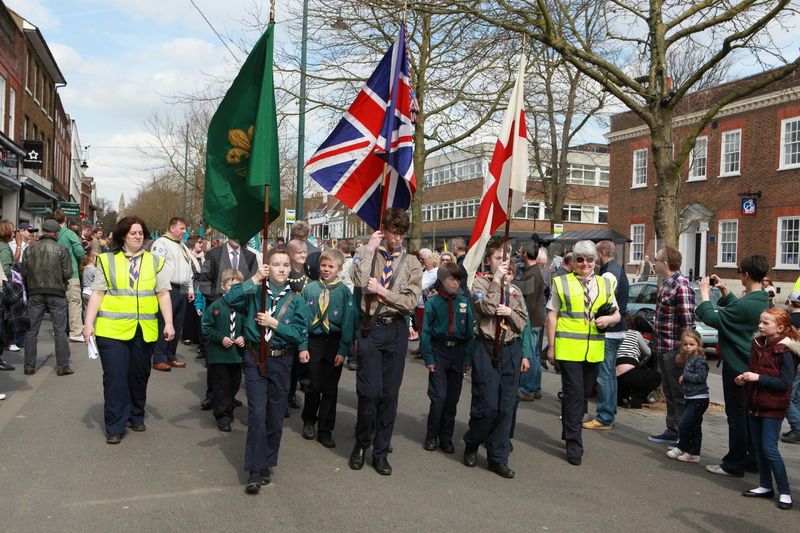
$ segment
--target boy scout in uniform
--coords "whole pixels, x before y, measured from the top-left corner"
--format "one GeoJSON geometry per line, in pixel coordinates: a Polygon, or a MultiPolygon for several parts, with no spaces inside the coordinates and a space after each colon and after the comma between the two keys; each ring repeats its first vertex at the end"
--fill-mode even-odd
{"type": "Polygon", "coordinates": [[[450,263],[439,267],[438,276],[441,287],[437,294],[428,300],[424,311],[420,345],[424,362],[429,371],[428,394],[431,402],[427,422],[427,432],[423,447],[430,452],[438,446],[444,453],[454,453],[453,437],[455,418],[462,388],[463,374],[469,367],[474,349],[474,317],[470,301],[459,288],[464,273],[457,264],[450,263]]]}
{"type": "Polygon", "coordinates": [[[276,466],[281,439],[293,360],[287,347],[306,342],[306,305],[290,288],[287,282],[290,266],[290,259],[285,249],[272,249],[269,253],[267,263],[261,266],[251,279],[232,287],[224,297],[230,306],[245,310],[244,334],[246,351],[243,366],[248,407],[248,424],[245,455],[245,468],[249,473],[246,488],[247,494],[258,494],[261,486],[270,483],[272,473],[270,468],[276,466]],[[265,326],[269,348],[266,359],[266,372],[259,364],[261,334],[259,326],[265,326]],[[261,281],[268,276],[266,304],[267,311],[261,314],[261,281]]]}
{"type": "Polygon", "coordinates": [[[485,443],[489,469],[504,478],[514,478],[514,472],[507,465],[510,448],[510,432],[515,398],[519,382],[520,373],[528,370],[530,364],[529,359],[523,357],[519,338],[527,325],[527,312],[522,294],[510,281],[508,260],[503,261],[503,240],[493,238],[487,246],[486,255],[492,275],[476,278],[472,286],[472,301],[478,325],[478,342],[472,361],[472,396],[469,429],[463,437],[466,445],[463,461],[466,466],[473,467],[477,464],[477,452],[480,445],[485,443]],[[493,359],[497,320],[502,320],[499,353],[497,359],[493,359]],[[505,303],[501,304],[501,280],[505,277],[505,303]]]}
{"type": "Polygon", "coordinates": [[[302,415],[303,423],[302,437],[309,440],[316,438],[325,448],[335,448],[335,443],[332,434],[335,425],[338,385],[342,371],[342,366],[349,353],[353,335],[353,300],[351,290],[338,278],[345,257],[338,249],[327,249],[321,253],[319,262],[320,280],[310,282],[305,285],[302,295],[308,306],[307,312],[308,342],[300,345],[301,357],[305,358],[304,352],[308,352],[310,384],[305,394],[305,401],[302,415]]]}
{"type": "Polygon", "coordinates": [[[360,305],[363,316],[357,351],[357,381],[358,411],[356,429],[356,441],[349,460],[349,467],[357,471],[363,467],[367,447],[373,444],[372,465],[380,475],[391,475],[392,471],[387,459],[398,406],[398,397],[403,375],[408,343],[408,330],[406,318],[413,313],[421,293],[421,267],[417,258],[405,252],[402,245],[410,225],[407,213],[403,209],[391,208],[383,213],[380,230],[373,233],[368,243],[358,249],[353,261],[352,274],[354,286],[361,289],[360,305]]]}

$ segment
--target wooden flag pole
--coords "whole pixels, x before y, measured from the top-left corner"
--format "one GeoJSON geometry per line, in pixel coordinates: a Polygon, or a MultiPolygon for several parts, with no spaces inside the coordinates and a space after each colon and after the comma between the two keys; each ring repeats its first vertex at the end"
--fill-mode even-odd
{"type": "MultiPolygon", "coordinates": [[[[380,221],[386,208],[388,196],[387,187],[388,165],[388,160],[384,164],[381,184],[381,201],[379,214],[378,227],[376,231],[380,229],[380,221]]],[[[362,322],[362,331],[366,332],[370,329],[371,313],[371,308],[376,298],[375,294],[371,293],[366,295],[366,308],[362,322]]],[[[374,278],[376,274],[378,250],[376,249],[374,252],[371,264],[370,278],[374,278]]]]}

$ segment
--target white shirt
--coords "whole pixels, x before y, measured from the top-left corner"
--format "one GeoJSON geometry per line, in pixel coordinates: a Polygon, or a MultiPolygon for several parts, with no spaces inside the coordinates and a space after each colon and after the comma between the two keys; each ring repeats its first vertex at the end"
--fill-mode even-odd
{"type": "Polygon", "coordinates": [[[194,290],[192,279],[193,275],[192,263],[195,259],[184,243],[178,242],[167,236],[162,236],[155,241],[151,248],[151,254],[165,258],[165,266],[168,270],[171,284],[180,285],[187,293],[192,294],[194,290]]]}
{"type": "Polygon", "coordinates": [[[243,254],[243,247],[235,248],[235,249],[228,243],[226,246],[228,253],[230,265],[233,267],[234,263],[234,252],[237,256],[236,261],[237,270],[241,264],[241,261],[244,259],[243,254]]]}

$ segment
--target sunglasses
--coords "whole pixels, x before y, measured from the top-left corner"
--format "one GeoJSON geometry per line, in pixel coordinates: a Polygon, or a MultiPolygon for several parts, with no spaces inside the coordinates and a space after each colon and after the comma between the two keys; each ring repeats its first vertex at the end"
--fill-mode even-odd
{"type": "Polygon", "coordinates": [[[587,257],[577,256],[573,259],[578,263],[594,263],[596,258],[592,257],[587,257]]]}

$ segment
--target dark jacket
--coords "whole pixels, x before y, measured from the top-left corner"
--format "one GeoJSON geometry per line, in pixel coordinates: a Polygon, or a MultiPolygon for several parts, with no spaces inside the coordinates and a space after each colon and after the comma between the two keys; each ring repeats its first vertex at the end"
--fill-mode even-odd
{"type": "Polygon", "coordinates": [[[698,305],[695,312],[697,318],[709,326],[718,330],[721,358],[737,373],[744,373],[747,369],[751,351],[752,337],[757,329],[761,313],[769,307],[768,296],[766,292],[759,290],[738,298],[731,292],[716,303],[709,301],[703,302],[698,305]]]}
{"type": "Polygon", "coordinates": [[[702,355],[693,355],[688,358],[684,367],[683,376],[683,390],[685,398],[699,397],[704,395],[707,397],[709,393],[707,382],[709,371],[709,367],[706,358],[702,355]]]}
{"type": "MultiPolygon", "coordinates": [[[[222,340],[227,337],[231,337],[230,330],[230,320],[231,308],[225,299],[218,299],[207,308],[202,321],[209,341],[207,349],[207,363],[212,364],[239,364],[243,362],[244,348],[235,345],[225,348],[222,344],[222,340]]],[[[245,312],[236,312],[233,340],[243,335],[245,316],[245,312]]]]}
{"type": "MultiPolygon", "coordinates": [[[[221,273],[225,270],[231,268],[230,259],[227,249],[227,245],[218,246],[206,253],[199,282],[199,287],[202,294],[212,301],[222,296],[223,294],[220,284],[221,273]]],[[[238,269],[243,275],[245,280],[251,278],[256,272],[258,268],[257,260],[255,254],[243,247],[239,248],[240,253],[238,265],[238,269]]]]}
{"type": "MultiPolygon", "coordinates": [[[[607,272],[612,274],[616,279],[615,296],[619,310],[620,316],[624,317],[627,313],[627,309],[629,290],[629,282],[622,266],[618,263],[616,259],[611,259],[600,268],[599,273],[601,276],[607,272]]],[[[619,332],[627,330],[625,319],[619,321],[616,325],[607,328],[605,332],[619,332]]]]}
{"type": "Polygon", "coordinates": [[[531,326],[535,328],[544,326],[545,319],[544,302],[545,283],[540,265],[534,263],[531,265],[526,265],[522,271],[522,276],[520,280],[515,283],[523,295],[525,299],[529,315],[531,326]]]}
{"type": "Polygon", "coordinates": [[[57,242],[55,238],[49,235],[43,235],[38,241],[28,246],[23,254],[22,263],[22,273],[27,285],[29,295],[48,295],[65,297],[67,284],[72,276],[71,258],[66,249],[57,242]]]}
{"type": "Polygon", "coordinates": [[[758,382],[747,382],[747,407],[749,415],[769,418],[783,418],[789,405],[794,377],[797,365],[797,353],[800,349],[800,344],[787,338],[770,340],[762,336],[753,340],[749,367],[749,371],[760,375],[758,382]]]}

